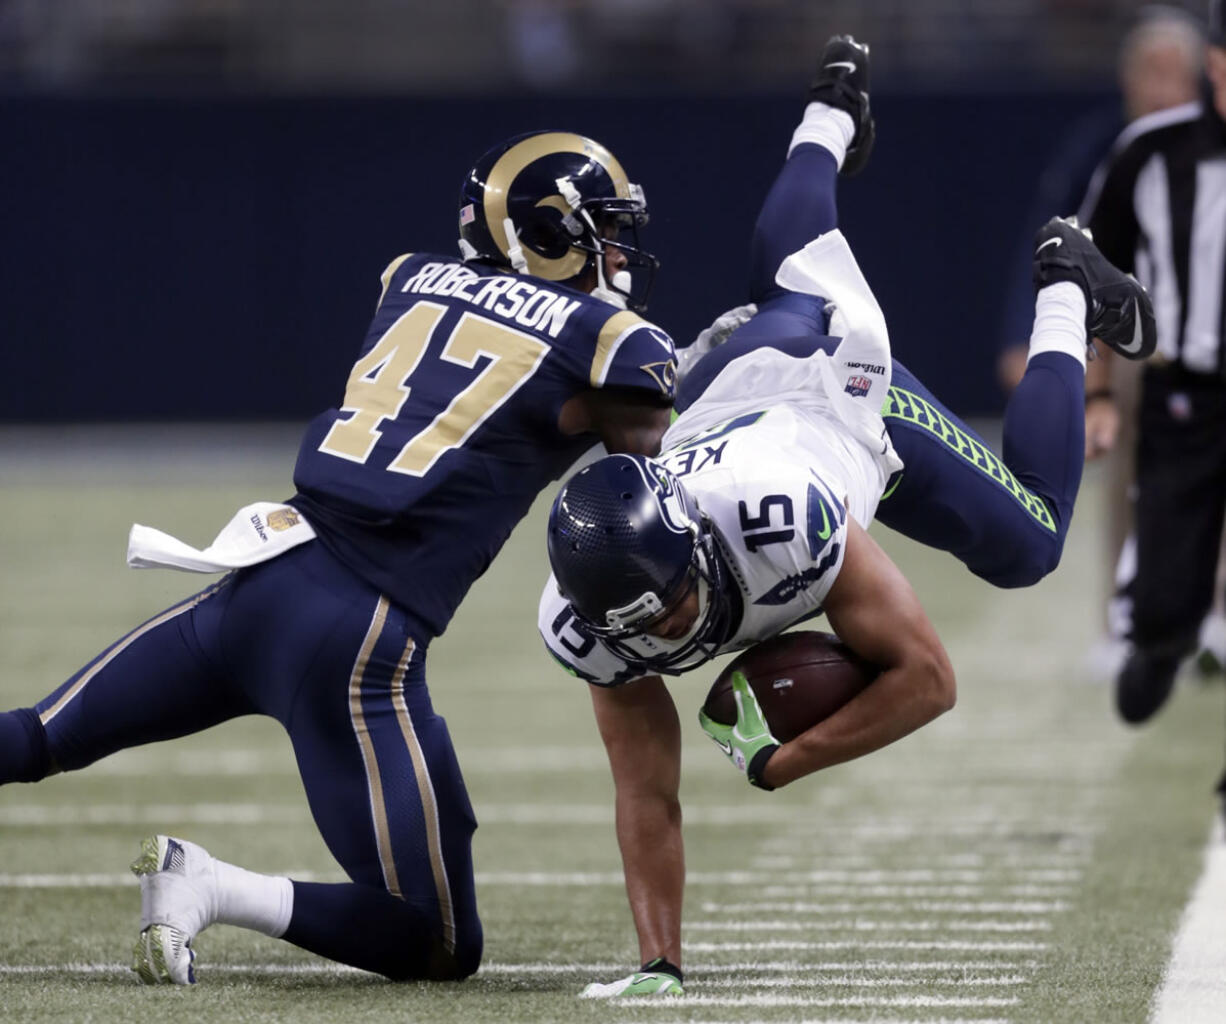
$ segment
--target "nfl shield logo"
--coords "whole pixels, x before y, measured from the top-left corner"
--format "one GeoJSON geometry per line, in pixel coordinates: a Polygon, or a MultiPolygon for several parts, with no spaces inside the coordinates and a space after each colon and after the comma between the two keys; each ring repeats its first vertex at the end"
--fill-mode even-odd
{"type": "Polygon", "coordinates": [[[868,394],[872,382],[869,378],[856,375],[849,378],[845,387],[845,391],[853,397],[862,397],[868,394]]]}

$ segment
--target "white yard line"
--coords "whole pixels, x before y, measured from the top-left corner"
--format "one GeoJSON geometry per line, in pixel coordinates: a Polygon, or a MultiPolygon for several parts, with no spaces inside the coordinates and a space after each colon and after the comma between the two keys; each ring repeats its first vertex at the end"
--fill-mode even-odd
{"type": "Polygon", "coordinates": [[[1066,884],[1039,885],[1033,884],[1010,885],[970,884],[867,885],[828,883],[811,885],[770,885],[760,890],[764,898],[853,896],[869,899],[890,897],[896,898],[972,897],[988,894],[995,896],[1028,897],[1045,899],[1072,894],[1072,887],[1066,884]]]}
{"type": "MultiPolygon", "coordinates": [[[[1013,1024],[1008,1018],[970,1018],[966,1017],[948,1018],[944,1017],[902,1018],[890,1016],[887,1024],[1013,1024]]],[[[762,1022],[748,1022],[740,1016],[734,1019],[719,1020],[711,1018],[677,1020],[669,1022],[653,1021],[653,1024],[762,1024],[762,1022]]],[[[794,1020],[791,1024],[865,1024],[865,1018],[823,1017],[819,1018],[807,1018],[794,1020]]],[[[642,1017],[622,1022],[613,1022],[613,1024],[641,1024],[642,1017]]]]}
{"type": "Polygon", "coordinates": [[[1150,1024],[1220,1024],[1226,1017],[1226,837],[1221,818],[1215,818],[1206,850],[1204,870],[1183,915],[1163,981],[1154,1001],[1150,1024]]]}
{"type": "MultiPolygon", "coordinates": [[[[310,822],[306,801],[296,802],[261,804],[241,802],[132,805],[128,803],[100,804],[63,804],[13,803],[0,809],[0,826],[11,827],[74,824],[139,824],[170,820],[178,822],[249,825],[310,822]]],[[[929,823],[923,826],[887,820],[867,823],[828,823],[822,830],[821,837],[837,839],[839,847],[875,838],[902,841],[950,835],[980,838],[985,844],[997,838],[1008,838],[1009,830],[992,823],[929,823]]],[[[606,825],[613,821],[612,803],[582,804],[531,803],[511,804],[476,804],[476,816],[482,824],[517,824],[606,825]]],[[[685,808],[685,825],[722,827],[742,823],[794,825],[796,809],[766,805],[730,807],[696,805],[685,808]]],[[[1061,869],[1081,858],[1079,851],[1026,855],[1027,864],[1061,869]]],[[[808,848],[804,856],[774,855],[758,857],[761,867],[781,867],[812,862],[814,851],[808,848]]],[[[822,852],[823,863],[833,861],[851,868],[872,862],[867,853],[834,855],[822,852]]],[[[966,853],[937,854],[951,865],[966,864],[966,853]]],[[[805,831],[793,832],[791,842],[814,846],[805,831]]],[[[252,762],[244,758],[244,770],[233,774],[248,774],[252,762]]]]}
{"type": "Polygon", "coordinates": [[[865,977],[857,972],[817,977],[801,975],[761,979],[728,978],[702,981],[701,987],[703,991],[710,989],[733,989],[810,988],[830,986],[840,986],[854,988],[895,988],[947,986],[957,987],[1006,987],[1026,984],[1033,980],[1032,976],[1015,974],[984,978],[953,975],[930,977],[865,977]]]}
{"type": "Polygon", "coordinates": [[[683,927],[692,931],[751,932],[768,932],[772,933],[819,930],[824,932],[839,931],[936,932],[1031,932],[1050,931],[1051,925],[1048,921],[948,920],[875,920],[864,918],[811,921],[779,919],[748,921],[713,920],[688,922],[683,927]]]}
{"type": "MultiPolygon", "coordinates": [[[[556,872],[477,872],[476,877],[477,885],[525,887],[560,887],[625,886],[622,872],[556,872]]],[[[0,873],[0,888],[76,888],[128,886],[136,884],[133,876],[126,872],[105,873],[0,873]]],[[[758,873],[732,872],[707,872],[691,875],[687,881],[692,885],[726,886],[742,884],[757,884],[772,876],[758,873]]],[[[291,868],[270,871],[269,873],[288,876],[303,881],[344,880],[340,872],[319,872],[291,868]]]]}
{"type": "Polygon", "coordinates": [[[1049,948],[1048,943],[1029,941],[985,941],[979,942],[956,940],[851,940],[804,941],[774,940],[763,942],[688,942],[685,947],[687,953],[745,952],[790,950],[794,951],[869,950],[1003,952],[1022,952],[1031,953],[1046,952],[1049,948]]]}
{"type": "Polygon", "coordinates": [[[730,997],[706,996],[682,996],[665,999],[619,998],[609,1001],[616,1006],[633,1006],[637,1009],[662,1009],[711,1006],[734,1007],[861,1007],[867,1008],[956,1007],[1005,1007],[1018,1005],[1021,999],[1011,996],[937,996],[925,995],[903,996],[880,996],[814,997],[765,994],[730,997]]]}
{"type": "MultiPolygon", "coordinates": [[[[711,961],[695,961],[688,969],[694,974],[709,972],[823,972],[878,971],[909,972],[917,974],[970,969],[983,972],[1012,971],[1037,967],[1037,962],[949,961],[917,961],[891,962],[885,961],[801,962],[797,961],[728,963],[711,961]]],[[[550,961],[521,963],[503,962],[483,963],[478,974],[497,975],[543,974],[564,975],[572,974],[583,975],[622,971],[627,967],[624,961],[612,961],[581,963],[559,963],[550,961]]],[[[314,962],[296,964],[274,963],[206,964],[203,969],[220,973],[305,974],[361,974],[368,973],[337,963],[314,962]]],[[[0,976],[11,975],[71,974],[80,975],[129,972],[130,968],[126,963],[0,964],[0,976]]],[[[798,980],[790,979],[757,979],[753,984],[765,986],[834,983],[839,979],[798,980]]],[[[977,984],[1013,984],[1012,980],[981,979],[977,984]]],[[[901,980],[899,984],[929,983],[916,978],[901,980]]]]}
{"type": "Polygon", "coordinates": [[[154,804],[144,805],[120,804],[63,805],[17,804],[0,808],[0,826],[8,828],[68,825],[163,825],[170,823],[242,825],[263,826],[270,824],[310,824],[310,816],[305,804],[297,805],[238,803],[195,803],[191,804],[154,804]]]}
{"type": "MultiPolygon", "coordinates": [[[[1039,968],[1040,962],[1036,960],[922,960],[901,961],[856,959],[835,961],[809,960],[766,961],[756,960],[734,961],[692,960],[686,969],[694,974],[709,971],[746,973],[819,972],[883,971],[925,973],[971,970],[985,972],[1012,972],[1039,968]]],[[[566,973],[625,968],[624,961],[587,964],[550,962],[524,963],[498,962],[481,964],[481,972],[507,974],[523,973],[566,973]]]]}
{"type": "Polygon", "coordinates": [[[1071,905],[1065,901],[938,901],[923,899],[919,900],[876,902],[871,900],[824,903],[795,901],[791,902],[764,901],[735,903],[703,902],[700,909],[706,913],[790,913],[810,915],[907,912],[912,913],[958,913],[962,914],[987,913],[1010,913],[1028,915],[1044,915],[1066,911],[1071,905]]]}
{"type": "MultiPolygon", "coordinates": [[[[623,887],[625,879],[620,871],[604,872],[478,872],[475,877],[478,885],[496,886],[569,887],[607,886],[623,887]]],[[[58,888],[105,887],[135,883],[129,874],[121,872],[106,873],[0,873],[0,888],[58,888]]],[[[768,882],[774,877],[771,873],[730,871],[726,872],[693,872],[686,878],[689,885],[718,887],[742,885],[758,885],[768,882]]],[[[342,879],[340,872],[319,872],[295,868],[270,870],[270,873],[287,875],[302,881],[325,881],[342,879]]],[[[886,872],[874,871],[872,875],[879,877],[886,872]]]]}
{"type": "MultiPolygon", "coordinates": [[[[369,973],[346,965],[335,963],[280,964],[276,963],[248,964],[227,964],[209,963],[202,969],[210,973],[240,974],[253,973],[267,975],[365,975],[369,973]]],[[[131,973],[131,966],[123,963],[69,963],[45,965],[0,965],[0,977],[10,976],[126,974],[131,973]]]]}

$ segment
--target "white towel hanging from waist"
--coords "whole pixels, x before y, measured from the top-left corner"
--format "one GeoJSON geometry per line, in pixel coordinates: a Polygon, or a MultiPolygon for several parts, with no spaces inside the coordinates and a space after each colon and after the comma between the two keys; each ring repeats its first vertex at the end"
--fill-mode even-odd
{"type": "Polygon", "coordinates": [[[209,546],[201,551],[156,528],[134,524],[130,531],[126,564],[134,568],[170,568],[193,572],[212,573],[253,565],[273,558],[315,537],[315,531],[297,509],[287,505],[269,502],[257,502],[240,508],[209,546]]]}

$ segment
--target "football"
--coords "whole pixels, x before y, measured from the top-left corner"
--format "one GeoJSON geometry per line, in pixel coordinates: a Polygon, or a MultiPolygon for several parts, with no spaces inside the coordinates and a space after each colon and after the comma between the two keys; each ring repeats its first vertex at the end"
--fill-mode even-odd
{"type": "Polygon", "coordinates": [[[858,657],[833,634],[813,631],[799,631],[782,634],[753,646],[736,657],[718,677],[708,692],[703,708],[709,717],[722,724],[732,724],[736,719],[736,704],[732,689],[732,675],[738,671],[744,674],[757,699],[773,735],[782,743],[794,738],[844,705],[876,678],[879,670],[858,657]]]}

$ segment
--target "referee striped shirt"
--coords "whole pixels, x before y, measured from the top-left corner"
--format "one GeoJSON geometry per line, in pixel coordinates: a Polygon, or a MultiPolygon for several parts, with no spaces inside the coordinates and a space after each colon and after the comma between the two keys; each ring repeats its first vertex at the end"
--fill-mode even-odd
{"type": "Polygon", "coordinates": [[[1154,305],[1158,335],[1157,359],[1181,363],[1189,371],[1205,374],[1226,374],[1223,339],[1226,328],[1226,126],[1213,110],[1196,102],[1146,116],[1128,125],[1097,172],[1079,214],[1080,222],[1091,227],[1095,243],[1113,264],[1132,273],[1148,288],[1154,305]]]}

